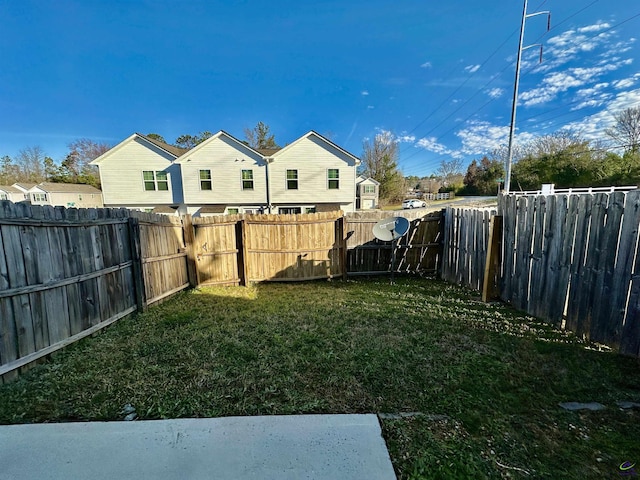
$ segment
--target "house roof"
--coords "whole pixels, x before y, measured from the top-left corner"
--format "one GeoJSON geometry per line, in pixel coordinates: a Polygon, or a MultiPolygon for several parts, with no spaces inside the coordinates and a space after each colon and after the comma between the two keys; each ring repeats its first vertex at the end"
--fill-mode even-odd
{"type": "Polygon", "coordinates": [[[188,151],[188,149],[185,149],[164,143],[148,137],[144,135],[137,133],[137,135],[141,137],[159,147],[178,157],[188,151]]]}
{"type": "Polygon", "coordinates": [[[359,158],[334,143],[316,132],[312,130],[306,134],[302,136],[290,144],[283,148],[275,152],[272,156],[276,157],[289,149],[293,147],[300,142],[312,136],[316,137],[344,154],[354,160],[355,164],[359,165],[361,161],[359,158]]]}
{"type": "Polygon", "coordinates": [[[43,190],[48,193],[74,193],[97,194],[102,194],[101,190],[100,190],[93,186],[84,184],[55,183],[53,182],[43,182],[33,187],[43,190]]]}
{"type": "Polygon", "coordinates": [[[208,205],[200,208],[198,212],[198,213],[203,214],[203,213],[208,214],[215,214],[224,213],[226,208],[226,204],[216,204],[212,205],[208,205]]]}
{"type": "Polygon", "coordinates": [[[24,192],[25,192],[32,188],[37,184],[33,183],[25,183],[21,182],[19,183],[15,183],[11,186],[19,188],[17,189],[24,192]]]}
{"type": "Polygon", "coordinates": [[[360,184],[368,181],[376,185],[380,185],[380,183],[371,177],[365,177],[367,178],[360,176],[356,179],[356,184],[360,184]]]}
{"type": "Polygon", "coordinates": [[[264,156],[270,156],[282,149],[280,146],[279,148],[267,149],[268,148],[260,149],[254,149],[258,152],[264,156]]]}
{"type": "Polygon", "coordinates": [[[151,213],[158,214],[175,214],[177,210],[177,205],[176,207],[170,206],[158,206],[153,209],[151,213]]]}
{"type": "Polygon", "coordinates": [[[316,204],[316,212],[320,213],[327,212],[340,211],[341,209],[341,205],[337,203],[318,203],[320,204],[316,204]]]}
{"type": "Polygon", "coordinates": [[[248,150],[253,153],[254,153],[263,158],[265,156],[261,152],[247,145],[241,141],[224,131],[222,129],[209,138],[188,151],[183,152],[183,154],[176,161],[176,163],[181,163],[188,159],[187,157],[197,152],[208,144],[223,136],[231,140],[236,143],[241,147],[248,150]]]}
{"type": "Polygon", "coordinates": [[[0,185],[0,190],[1,190],[7,193],[23,193],[22,190],[19,189],[12,186],[2,185],[0,185]]]}
{"type": "Polygon", "coordinates": [[[89,163],[92,165],[98,165],[124,146],[138,138],[164,151],[170,155],[175,159],[187,151],[187,150],[172,146],[149,138],[144,135],[138,133],[134,133],[129,137],[118,144],[89,163]]]}

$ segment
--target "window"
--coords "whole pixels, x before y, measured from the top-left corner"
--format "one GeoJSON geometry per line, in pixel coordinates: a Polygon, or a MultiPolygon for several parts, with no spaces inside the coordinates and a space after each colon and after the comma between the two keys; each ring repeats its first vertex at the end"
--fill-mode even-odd
{"type": "Polygon", "coordinates": [[[227,208],[227,215],[239,214],[239,208],[227,208]]]}
{"type": "Polygon", "coordinates": [[[287,185],[287,189],[290,190],[297,190],[298,188],[298,170],[287,170],[286,173],[287,185]]]}
{"type": "Polygon", "coordinates": [[[312,213],[316,213],[316,207],[305,207],[305,213],[308,214],[312,213]]]}
{"type": "Polygon", "coordinates": [[[32,196],[32,201],[37,202],[46,202],[47,200],[47,194],[45,193],[33,193],[32,196]]]}
{"type": "Polygon", "coordinates": [[[339,189],[339,169],[328,169],[328,188],[331,189],[339,189]]]}
{"type": "Polygon", "coordinates": [[[161,191],[168,191],[168,173],[161,171],[143,171],[144,189],[146,191],[152,191],[156,190],[161,191]]]}
{"type": "Polygon", "coordinates": [[[211,171],[209,170],[200,170],[199,172],[200,184],[200,189],[203,190],[212,190],[212,186],[211,171]]]}
{"type": "Polygon", "coordinates": [[[242,189],[245,190],[253,190],[254,188],[253,175],[253,170],[242,170],[242,189]]]}
{"type": "Polygon", "coordinates": [[[375,185],[363,185],[363,193],[366,194],[375,194],[375,185]]]}
{"type": "Polygon", "coordinates": [[[80,193],[78,196],[79,201],[82,201],[82,196],[80,193]]]}
{"type": "Polygon", "coordinates": [[[8,194],[4,193],[0,193],[0,200],[8,200],[8,194]]]}
{"type": "Polygon", "coordinates": [[[280,214],[300,214],[302,211],[301,207],[279,207],[278,212],[280,214]]]}

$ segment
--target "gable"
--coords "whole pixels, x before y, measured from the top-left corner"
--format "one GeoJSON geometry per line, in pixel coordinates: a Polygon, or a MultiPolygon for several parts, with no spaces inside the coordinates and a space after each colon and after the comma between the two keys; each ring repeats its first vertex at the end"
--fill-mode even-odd
{"type": "Polygon", "coordinates": [[[135,133],[91,162],[90,164],[99,166],[116,161],[129,161],[132,155],[141,156],[151,156],[164,159],[168,162],[172,162],[177,158],[176,154],[161,146],[160,142],[156,142],[141,135],[135,133]]]}
{"type": "Polygon", "coordinates": [[[311,131],[298,139],[291,144],[280,150],[272,155],[273,160],[277,162],[280,159],[297,157],[312,160],[332,158],[343,162],[348,166],[358,166],[361,160],[315,132],[311,131]]]}
{"type": "Polygon", "coordinates": [[[196,161],[204,159],[235,160],[235,159],[250,158],[260,165],[265,163],[263,155],[259,152],[246,145],[232,136],[221,130],[211,137],[185,153],[176,160],[176,163],[185,164],[185,162],[196,161]]]}

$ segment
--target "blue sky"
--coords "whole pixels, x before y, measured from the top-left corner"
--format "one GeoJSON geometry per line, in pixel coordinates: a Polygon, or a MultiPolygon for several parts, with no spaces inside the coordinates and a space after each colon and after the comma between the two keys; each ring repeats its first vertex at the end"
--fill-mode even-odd
{"type": "MultiPolygon", "coordinates": [[[[22,147],[39,146],[57,162],[63,159],[70,141],[84,137],[114,145],[134,132],[162,134],[169,142],[181,134],[223,130],[243,139],[243,129],[262,121],[269,124],[279,144],[287,144],[311,129],[325,135],[355,155],[362,154],[362,141],[382,131],[392,131],[400,144],[400,167],[405,175],[430,175],[444,159],[456,157],[468,162],[507,142],[518,35],[523,3],[519,0],[429,2],[425,1],[244,1],[0,0],[0,155],[15,156],[22,147]]],[[[590,139],[599,139],[619,109],[640,105],[640,59],[637,33],[640,29],[640,3],[630,0],[529,0],[529,14],[543,9],[552,11],[552,30],[545,35],[546,17],[529,18],[524,44],[544,43],[544,63],[537,64],[538,49],[525,51],[520,88],[517,140],[523,141],[568,127],[590,139]]]]}

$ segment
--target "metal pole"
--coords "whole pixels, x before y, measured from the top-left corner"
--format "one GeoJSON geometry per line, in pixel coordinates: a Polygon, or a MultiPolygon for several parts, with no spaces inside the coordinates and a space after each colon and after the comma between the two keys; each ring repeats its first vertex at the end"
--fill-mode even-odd
{"type": "Polygon", "coordinates": [[[512,164],[514,140],[516,116],[516,111],[521,60],[526,18],[527,16],[527,0],[524,0],[524,3],[519,42],[516,65],[516,69],[512,107],[510,128],[508,149],[507,170],[503,192],[507,194],[510,192],[510,187],[512,164]]]}

